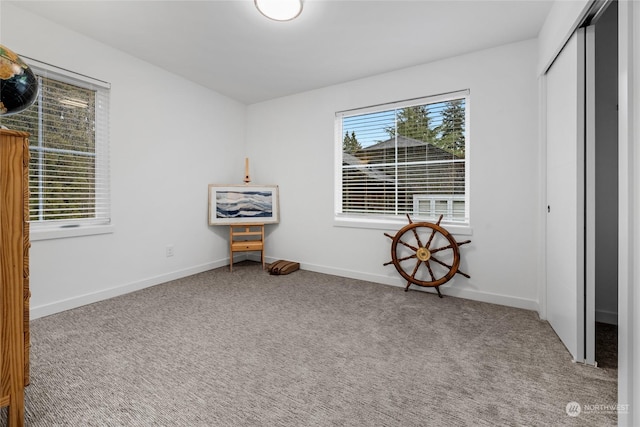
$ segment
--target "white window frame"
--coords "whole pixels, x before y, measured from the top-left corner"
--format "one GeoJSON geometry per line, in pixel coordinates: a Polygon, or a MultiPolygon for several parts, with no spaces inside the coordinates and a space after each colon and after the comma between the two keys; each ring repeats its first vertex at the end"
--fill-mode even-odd
{"type": "MultiPolygon", "coordinates": [[[[440,102],[455,99],[465,98],[465,193],[462,197],[465,202],[465,221],[455,222],[443,220],[441,224],[454,234],[463,235],[469,235],[473,233],[471,225],[470,186],[471,142],[470,133],[471,125],[470,116],[471,104],[470,89],[394,102],[336,112],[334,126],[334,226],[386,230],[396,230],[398,226],[407,225],[407,217],[346,213],[342,213],[342,177],[343,143],[344,132],[342,125],[342,121],[345,117],[440,102]]],[[[443,200],[449,197],[454,201],[454,197],[447,195],[436,195],[436,200],[443,200]]],[[[455,195],[456,200],[460,199],[455,195]]]]}
{"type": "MultiPolygon", "coordinates": [[[[101,217],[96,218],[78,219],[70,221],[30,221],[30,240],[34,241],[112,233],[114,229],[111,216],[109,144],[109,123],[110,83],[64,69],[30,58],[21,55],[21,57],[29,66],[36,75],[92,90],[96,90],[101,101],[96,103],[96,133],[95,137],[96,157],[96,187],[103,187],[102,194],[107,206],[101,217]]],[[[30,141],[30,146],[34,146],[34,142],[30,141]]]]}

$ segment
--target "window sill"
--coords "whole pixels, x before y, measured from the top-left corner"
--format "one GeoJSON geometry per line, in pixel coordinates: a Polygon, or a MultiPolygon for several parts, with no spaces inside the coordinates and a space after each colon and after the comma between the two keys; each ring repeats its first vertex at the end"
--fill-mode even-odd
{"type": "MultiPolygon", "coordinates": [[[[385,219],[376,219],[360,217],[344,217],[334,217],[334,226],[339,227],[358,228],[382,230],[392,231],[396,231],[409,223],[405,220],[385,219]]],[[[467,224],[458,224],[446,223],[442,222],[441,226],[454,235],[460,235],[471,236],[473,233],[471,226],[467,224]]],[[[417,219],[413,222],[419,222],[417,219]]]]}
{"type": "Polygon", "coordinates": [[[113,233],[115,229],[114,225],[81,225],[72,227],[64,226],[55,226],[39,227],[35,224],[31,224],[30,231],[30,241],[35,241],[57,239],[78,237],[96,235],[113,233]]]}

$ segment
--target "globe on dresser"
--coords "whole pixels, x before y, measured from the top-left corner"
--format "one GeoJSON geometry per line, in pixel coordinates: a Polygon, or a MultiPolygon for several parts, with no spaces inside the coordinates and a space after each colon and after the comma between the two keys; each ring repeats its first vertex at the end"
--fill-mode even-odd
{"type": "Polygon", "coordinates": [[[38,82],[33,72],[22,60],[19,56],[9,49],[0,44],[0,116],[16,114],[28,108],[36,99],[38,92],[38,82]]]}

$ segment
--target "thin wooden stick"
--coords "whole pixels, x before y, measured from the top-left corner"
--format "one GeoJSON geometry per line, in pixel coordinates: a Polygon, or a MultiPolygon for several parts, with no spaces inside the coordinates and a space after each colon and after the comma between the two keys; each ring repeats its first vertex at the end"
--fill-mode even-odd
{"type": "Polygon", "coordinates": [[[249,158],[245,158],[245,176],[244,180],[245,184],[249,184],[251,181],[249,174],[249,158]]]}

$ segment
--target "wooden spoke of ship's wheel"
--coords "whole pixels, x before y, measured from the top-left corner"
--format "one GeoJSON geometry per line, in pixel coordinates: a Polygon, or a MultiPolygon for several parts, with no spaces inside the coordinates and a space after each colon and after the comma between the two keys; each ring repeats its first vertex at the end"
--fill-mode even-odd
{"type": "MultiPolygon", "coordinates": [[[[398,258],[399,263],[400,262],[408,260],[408,259],[417,258],[417,256],[414,252],[414,254],[402,258],[398,258]]],[[[393,259],[392,261],[387,262],[383,264],[385,266],[393,263],[393,259]]],[[[420,262],[419,259],[418,262],[420,262]]]]}
{"type": "Polygon", "coordinates": [[[405,242],[401,240],[397,243],[399,243],[416,252],[418,251],[420,246],[421,246],[420,243],[418,247],[416,247],[405,242]]]}
{"type": "Polygon", "coordinates": [[[406,292],[412,284],[425,287],[435,287],[440,297],[442,296],[438,287],[447,282],[457,273],[470,278],[468,274],[459,271],[460,257],[459,246],[470,242],[469,240],[458,243],[452,235],[440,225],[442,214],[436,223],[425,222],[414,223],[407,214],[409,223],[398,231],[395,236],[384,233],[388,237],[392,239],[391,252],[392,260],[383,265],[393,264],[398,272],[407,281],[406,292]],[[420,265],[424,265],[428,273],[428,278],[419,278],[420,265]],[[402,262],[416,258],[415,264],[411,263],[411,270],[406,269],[402,262]],[[433,249],[429,248],[435,242],[441,242],[443,238],[447,244],[433,249]],[[441,267],[437,273],[431,264],[432,261],[441,267]],[[442,256],[451,258],[451,262],[447,263],[441,259],[442,256]],[[439,254],[438,258],[434,257],[435,253],[439,254]],[[445,251],[451,250],[450,255],[445,251]],[[440,274],[443,269],[444,273],[440,274]]]}

